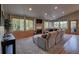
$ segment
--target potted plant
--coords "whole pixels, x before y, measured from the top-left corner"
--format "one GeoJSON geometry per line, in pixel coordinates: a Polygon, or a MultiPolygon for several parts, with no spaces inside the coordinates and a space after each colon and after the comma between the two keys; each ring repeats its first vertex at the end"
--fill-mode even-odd
{"type": "Polygon", "coordinates": [[[15,48],[15,38],[13,34],[11,32],[11,21],[9,19],[5,19],[4,22],[4,26],[5,32],[3,38],[4,39],[3,42],[3,51],[4,49],[3,53],[10,54],[16,53],[14,52],[15,48]]]}

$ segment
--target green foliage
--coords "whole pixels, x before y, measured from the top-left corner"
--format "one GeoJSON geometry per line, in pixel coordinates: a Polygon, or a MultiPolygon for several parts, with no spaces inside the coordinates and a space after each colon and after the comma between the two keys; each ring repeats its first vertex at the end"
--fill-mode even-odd
{"type": "Polygon", "coordinates": [[[5,19],[4,22],[4,27],[6,31],[9,31],[11,27],[11,21],[9,19],[5,19]]]}

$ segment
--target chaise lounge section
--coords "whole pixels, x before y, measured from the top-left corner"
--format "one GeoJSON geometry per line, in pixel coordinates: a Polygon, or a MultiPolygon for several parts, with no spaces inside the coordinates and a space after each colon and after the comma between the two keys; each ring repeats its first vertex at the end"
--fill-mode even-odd
{"type": "Polygon", "coordinates": [[[54,31],[48,32],[48,33],[44,35],[45,34],[41,34],[41,35],[36,37],[36,40],[34,37],[34,40],[33,40],[36,45],[44,50],[48,51],[48,50],[52,48],[62,40],[63,40],[64,31],[60,30],[56,30],[58,31],[54,31]],[[46,36],[46,37],[45,38],[45,36],[46,36]]]}

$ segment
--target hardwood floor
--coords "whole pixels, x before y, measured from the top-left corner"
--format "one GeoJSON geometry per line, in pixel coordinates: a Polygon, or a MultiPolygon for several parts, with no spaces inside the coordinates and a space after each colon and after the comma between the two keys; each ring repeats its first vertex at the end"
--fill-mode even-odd
{"type": "Polygon", "coordinates": [[[20,40],[16,40],[16,54],[46,54],[46,52],[41,49],[35,44],[33,42],[33,38],[31,37],[27,38],[25,38],[20,40]]]}
{"type": "Polygon", "coordinates": [[[68,40],[65,44],[60,44],[62,43],[57,44],[54,48],[50,49],[50,53],[59,54],[79,54],[79,35],[71,35],[71,38],[69,39],[68,40]]]}
{"type": "Polygon", "coordinates": [[[66,52],[71,53],[79,53],[79,35],[72,35],[72,36],[69,41],[67,41],[65,45],[63,47],[66,52]]]}
{"type": "Polygon", "coordinates": [[[70,34],[65,34],[64,36],[64,40],[59,43],[55,46],[49,50],[49,52],[44,53],[46,52],[41,49],[36,45],[32,42],[32,38],[26,38],[22,40],[17,40],[16,43],[16,53],[19,54],[17,53],[22,54],[30,54],[28,53],[33,54],[47,54],[45,53],[50,54],[79,54],[79,35],[70,35],[72,34],[68,35],[70,34]]]}

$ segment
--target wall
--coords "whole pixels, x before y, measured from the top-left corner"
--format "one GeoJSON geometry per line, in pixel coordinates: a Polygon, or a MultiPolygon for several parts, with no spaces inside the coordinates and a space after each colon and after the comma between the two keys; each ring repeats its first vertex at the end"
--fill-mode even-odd
{"type": "Polygon", "coordinates": [[[68,29],[69,32],[67,33],[72,34],[79,34],[79,11],[78,11],[76,12],[75,12],[69,15],[68,22],[69,23],[68,26],[69,26],[68,29]],[[77,21],[77,32],[73,33],[71,33],[71,26],[70,28],[71,24],[71,20],[72,22],[73,20],[77,21]]]}
{"type": "Polygon", "coordinates": [[[78,21],[78,33],[77,33],[79,36],[79,18],[78,21]]]}
{"type": "Polygon", "coordinates": [[[4,30],[2,17],[2,5],[0,3],[0,55],[1,53],[1,43],[3,36],[4,30]]]}
{"type": "Polygon", "coordinates": [[[1,41],[3,40],[3,36],[4,32],[3,34],[4,30],[3,31],[4,27],[2,26],[0,26],[0,55],[1,53],[1,41]]]}

